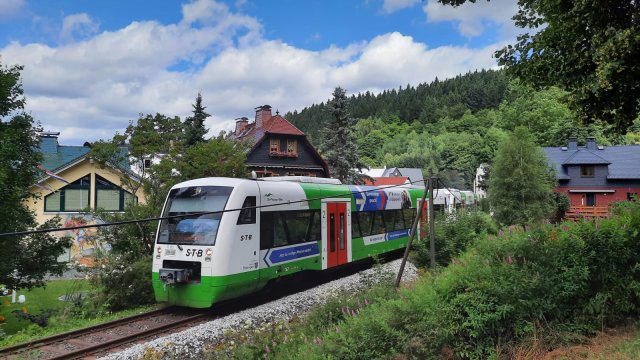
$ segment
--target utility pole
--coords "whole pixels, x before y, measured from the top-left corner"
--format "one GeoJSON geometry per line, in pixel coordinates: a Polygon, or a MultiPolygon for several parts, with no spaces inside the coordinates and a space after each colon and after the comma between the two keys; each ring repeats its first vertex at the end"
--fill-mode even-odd
{"type": "MultiPolygon", "coordinates": [[[[399,287],[404,270],[409,253],[411,246],[417,232],[418,223],[421,217],[423,205],[427,195],[427,185],[425,182],[425,187],[423,195],[420,203],[416,204],[417,208],[417,213],[410,230],[410,237],[408,242],[406,246],[402,262],[396,279],[395,286],[397,288],[399,287]]],[[[428,180],[429,188],[431,188],[431,179],[428,180]]],[[[429,197],[432,198],[432,195],[429,197]]]]}
{"type": "Polygon", "coordinates": [[[434,181],[438,181],[438,178],[433,177],[429,179],[429,187],[428,191],[429,195],[428,209],[429,225],[430,250],[430,264],[432,269],[434,270],[436,269],[435,248],[435,232],[434,213],[433,185],[434,181]]]}

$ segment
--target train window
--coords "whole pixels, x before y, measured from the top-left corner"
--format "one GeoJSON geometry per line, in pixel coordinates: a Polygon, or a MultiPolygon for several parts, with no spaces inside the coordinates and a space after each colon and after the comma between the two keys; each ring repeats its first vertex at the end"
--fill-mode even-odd
{"type": "Polygon", "coordinates": [[[286,227],[288,231],[289,239],[288,244],[295,244],[302,243],[307,241],[306,237],[308,232],[311,218],[311,212],[305,211],[294,211],[290,212],[282,212],[281,214],[283,218],[286,227]]]}
{"type": "Polygon", "coordinates": [[[317,241],[321,240],[322,236],[321,235],[321,220],[320,211],[314,210],[316,211],[311,211],[311,217],[312,215],[310,222],[309,234],[307,237],[307,241],[317,241]]]}
{"type": "Polygon", "coordinates": [[[288,237],[287,230],[284,225],[282,219],[281,213],[274,213],[273,230],[274,228],[273,235],[273,246],[275,247],[284,246],[288,244],[288,237]]]}
{"type": "Polygon", "coordinates": [[[329,230],[329,238],[330,252],[335,252],[335,220],[334,213],[330,215],[329,225],[330,229],[329,230]]]}
{"type": "Polygon", "coordinates": [[[371,229],[373,214],[373,212],[357,212],[358,217],[358,221],[360,225],[361,235],[362,237],[369,236],[372,234],[371,229]]]}
{"type": "Polygon", "coordinates": [[[384,221],[387,227],[386,228],[387,231],[391,231],[395,230],[395,225],[396,211],[392,210],[382,211],[384,221]]]}
{"type": "Polygon", "coordinates": [[[372,235],[378,234],[382,234],[386,233],[388,229],[387,228],[384,221],[382,214],[384,212],[380,211],[376,211],[371,213],[373,218],[372,223],[372,232],[371,230],[372,235]]]}
{"type": "Polygon", "coordinates": [[[171,190],[162,216],[172,216],[173,218],[161,220],[158,238],[158,243],[169,244],[188,244],[215,245],[219,225],[226,202],[233,188],[229,187],[207,186],[198,186],[171,190]]]}
{"type": "Polygon", "coordinates": [[[238,225],[245,224],[256,224],[256,196],[247,196],[244,201],[242,208],[244,208],[240,211],[237,222],[238,225]]]}
{"type": "Polygon", "coordinates": [[[412,225],[416,215],[416,209],[404,209],[402,210],[405,222],[406,229],[411,228],[412,225]]]}
{"type": "Polygon", "coordinates": [[[340,250],[344,250],[345,248],[345,238],[344,219],[344,213],[340,213],[340,217],[339,234],[339,246],[340,250]]]}
{"type": "Polygon", "coordinates": [[[268,249],[273,247],[274,215],[276,213],[270,212],[261,212],[260,233],[260,249],[263,250],[268,249]]]}
{"type": "Polygon", "coordinates": [[[353,212],[351,217],[352,219],[352,227],[351,225],[352,231],[352,238],[363,237],[360,227],[359,217],[358,212],[353,212]]]}

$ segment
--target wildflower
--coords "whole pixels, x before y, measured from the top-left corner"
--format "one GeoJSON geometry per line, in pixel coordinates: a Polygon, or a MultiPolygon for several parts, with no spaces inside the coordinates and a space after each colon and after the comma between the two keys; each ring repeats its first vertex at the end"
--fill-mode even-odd
{"type": "Polygon", "coordinates": [[[354,317],[356,316],[356,314],[352,309],[351,311],[351,316],[354,317]]]}
{"type": "Polygon", "coordinates": [[[336,333],[339,333],[340,332],[339,328],[340,327],[336,325],[335,327],[336,331],[336,333]]]}
{"type": "Polygon", "coordinates": [[[513,262],[513,260],[511,256],[509,255],[506,260],[507,265],[508,264],[512,264],[513,262]]]}
{"type": "Polygon", "coordinates": [[[268,345],[266,345],[265,347],[265,351],[268,355],[270,353],[270,349],[268,345]]]}
{"type": "Polygon", "coordinates": [[[365,306],[369,306],[369,303],[367,299],[365,297],[364,304],[365,302],[365,306]]]}

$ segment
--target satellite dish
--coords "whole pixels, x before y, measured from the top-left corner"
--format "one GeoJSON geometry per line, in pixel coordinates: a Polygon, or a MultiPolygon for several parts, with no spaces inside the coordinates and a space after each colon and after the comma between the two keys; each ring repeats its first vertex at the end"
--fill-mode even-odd
{"type": "Polygon", "coordinates": [[[257,179],[257,175],[255,171],[253,169],[251,172],[251,178],[253,179],[257,179]]]}

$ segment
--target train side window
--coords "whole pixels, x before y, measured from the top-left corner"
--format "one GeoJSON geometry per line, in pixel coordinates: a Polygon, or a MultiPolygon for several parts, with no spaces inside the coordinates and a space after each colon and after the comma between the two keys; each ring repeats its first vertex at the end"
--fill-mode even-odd
{"type": "Polygon", "coordinates": [[[260,249],[263,250],[268,249],[273,247],[274,241],[274,218],[275,213],[271,212],[261,212],[260,235],[260,249]]]}
{"type": "Polygon", "coordinates": [[[309,229],[309,226],[311,218],[311,212],[307,211],[293,211],[291,212],[282,212],[281,214],[285,225],[288,231],[289,239],[288,244],[296,244],[306,242],[307,233],[309,229]]]}
{"type": "Polygon", "coordinates": [[[395,230],[395,219],[396,217],[395,210],[388,210],[382,212],[387,231],[391,231],[395,230]]]}
{"type": "Polygon", "coordinates": [[[375,213],[371,212],[357,212],[358,219],[360,226],[361,233],[362,237],[369,236],[372,234],[371,229],[373,214],[375,213]]]}
{"type": "Polygon", "coordinates": [[[312,216],[311,218],[310,225],[309,235],[307,239],[307,241],[317,241],[321,240],[321,219],[320,211],[315,211],[315,210],[311,212],[312,216]]]}
{"type": "Polygon", "coordinates": [[[356,238],[361,237],[363,236],[360,227],[359,216],[357,212],[352,212],[352,217],[351,215],[352,223],[352,238],[356,238]]]}
{"type": "Polygon", "coordinates": [[[376,212],[372,212],[373,216],[372,232],[371,230],[372,235],[386,233],[388,230],[384,222],[383,216],[382,215],[382,211],[374,211],[376,212]]]}
{"type": "Polygon", "coordinates": [[[416,209],[403,209],[402,211],[404,216],[406,229],[410,229],[412,225],[416,215],[416,209]]]}
{"type": "Polygon", "coordinates": [[[282,217],[282,213],[276,212],[274,215],[273,224],[274,228],[273,237],[273,247],[285,246],[289,243],[289,239],[287,230],[284,225],[282,217]]]}
{"type": "Polygon", "coordinates": [[[256,224],[256,196],[247,196],[244,201],[242,208],[244,208],[240,211],[237,222],[238,225],[245,224],[256,224]]]}

